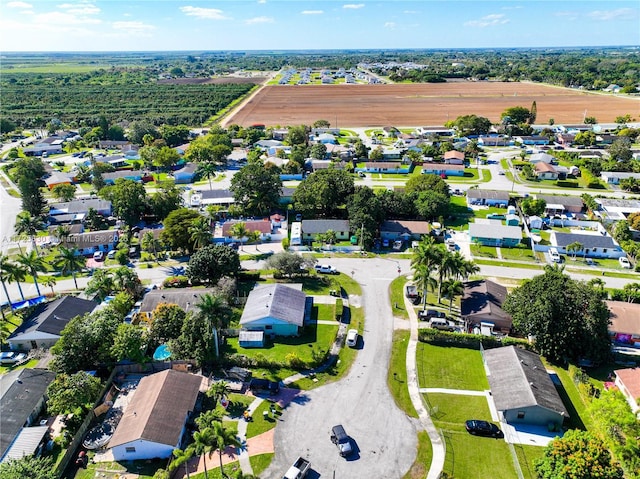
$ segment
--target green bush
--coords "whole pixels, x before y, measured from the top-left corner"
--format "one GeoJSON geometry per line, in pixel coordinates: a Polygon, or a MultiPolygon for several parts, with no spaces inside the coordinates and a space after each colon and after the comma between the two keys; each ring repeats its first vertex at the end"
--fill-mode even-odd
{"type": "Polygon", "coordinates": [[[602,189],[605,187],[604,186],[600,181],[596,179],[591,179],[587,184],[587,188],[598,189],[602,189]]]}
{"type": "Polygon", "coordinates": [[[290,241],[288,237],[287,237],[282,240],[282,246],[284,250],[286,250],[288,249],[290,245],[290,241]]]}
{"type": "Polygon", "coordinates": [[[440,346],[453,346],[479,350],[481,342],[484,349],[492,349],[494,348],[513,345],[528,350],[534,350],[533,346],[526,340],[506,336],[501,338],[499,337],[450,332],[433,329],[421,329],[419,332],[419,341],[440,346]]]}
{"type": "Polygon", "coordinates": [[[128,254],[127,250],[123,249],[121,249],[116,252],[115,257],[116,261],[121,265],[127,265],[129,261],[128,254]]]}
{"type": "Polygon", "coordinates": [[[341,321],[342,316],[343,312],[343,301],[340,297],[336,300],[335,307],[334,316],[337,321],[341,321]]]}
{"type": "Polygon", "coordinates": [[[166,278],[163,282],[163,287],[168,288],[186,288],[189,284],[189,279],[185,276],[171,276],[166,278]]]}
{"type": "Polygon", "coordinates": [[[241,281],[259,281],[260,279],[261,272],[259,271],[240,271],[238,274],[238,280],[241,281]]]}
{"type": "Polygon", "coordinates": [[[579,188],[579,184],[578,181],[572,180],[557,180],[555,184],[560,187],[575,188],[579,188]]]}

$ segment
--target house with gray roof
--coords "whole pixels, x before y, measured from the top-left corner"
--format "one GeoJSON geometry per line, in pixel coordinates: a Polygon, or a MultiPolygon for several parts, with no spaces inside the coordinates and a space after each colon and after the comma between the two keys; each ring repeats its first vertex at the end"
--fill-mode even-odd
{"type": "Polygon", "coordinates": [[[241,328],[251,331],[263,331],[265,335],[276,336],[297,336],[305,323],[305,317],[309,317],[313,301],[307,301],[307,296],[302,290],[302,285],[280,284],[269,284],[254,288],[248,296],[240,321],[241,328]]]}
{"type": "Polygon", "coordinates": [[[467,191],[467,206],[478,205],[485,205],[489,206],[502,207],[506,208],[509,202],[510,197],[508,191],[487,190],[472,188],[467,191]]]}
{"type": "Polygon", "coordinates": [[[551,232],[549,243],[557,249],[560,254],[574,255],[595,258],[617,258],[626,256],[625,252],[619,244],[610,236],[604,232],[593,232],[589,234],[551,232]],[[576,251],[567,251],[568,246],[575,243],[579,243],[582,247],[576,251]]]}
{"type": "Polygon", "coordinates": [[[7,341],[11,349],[18,350],[27,350],[40,348],[47,349],[54,345],[60,338],[61,332],[74,317],[83,315],[92,312],[97,305],[96,302],[71,296],[63,296],[62,298],[40,305],[33,314],[20,325],[9,337],[7,341]]]}
{"type": "Polygon", "coordinates": [[[90,209],[94,209],[98,213],[104,216],[110,216],[112,213],[112,205],[111,201],[95,198],[82,198],[67,202],[63,202],[51,203],[49,206],[49,216],[54,216],[70,214],[79,214],[86,215],[90,209]]]}
{"type": "Polygon", "coordinates": [[[349,240],[350,225],[348,220],[336,219],[322,219],[318,220],[302,220],[302,231],[304,240],[316,240],[317,235],[325,233],[330,230],[334,231],[338,240],[349,240]]]}
{"type": "Polygon", "coordinates": [[[483,355],[491,390],[491,394],[497,410],[502,419],[511,424],[517,423],[551,427],[555,430],[559,430],[562,426],[565,419],[569,417],[568,413],[550,377],[539,356],[535,353],[511,346],[485,350],[483,355]]]}
{"type": "Polygon", "coordinates": [[[626,172],[603,171],[601,174],[601,178],[605,183],[610,184],[616,185],[620,184],[620,181],[626,179],[633,179],[640,180],[640,173],[626,172]]]}
{"type": "Polygon", "coordinates": [[[569,213],[576,214],[581,213],[584,206],[583,200],[577,196],[544,195],[537,194],[535,198],[544,200],[546,202],[545,213],[550,216],[569,213]]]}
{"type": "Polygon", "coordinates": [[[518,245],[522,239],[522,231],[520,227],[516,226],[508,226],[493,222],[485,223],[477,223],[469,223],[469,235],[471,242],[487,246],[514,247],[518,245]]]}
{"type": "Polygon", "coordinates": [[[423,235],[428,235],[430,232],[430,224],[426,221],[396,220],[387,220],[389,221],[384,221],[380,227],[380,235],[382,239],[387,239],[392,241],[399,240],[409,241],[410,240],[420,240],[423,235]]]}
{"type": "Polygon", "coordinates": [[[190,205],[193,207],[197,207],[210,205],[229,206],[235,203],[233,194],[229,189],[213,190],[208,190],[194,191],[191,196],[190,201],[190,205]]]}
{"type": "Polygon", "coordinates": [[[152,320],[152,315],[157,306],[164,303],[177,305],[186,312],[192,310],[199,301],[202,296],[213,292],[214,288],[169,288],[165,289],[152,290],[146,293],[141,303],[139,313],[141,320],[152,320]]]}

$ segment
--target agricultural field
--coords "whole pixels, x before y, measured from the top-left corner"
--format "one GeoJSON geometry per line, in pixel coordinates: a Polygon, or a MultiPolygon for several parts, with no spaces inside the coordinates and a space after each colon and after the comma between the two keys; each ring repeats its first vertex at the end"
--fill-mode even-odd
{"type": "Polygon", "coordinates": [[[461,115],[475,114],[487,117],[493,122],[499,122],[502,111],[513,106],[523,106],[528,108],[536,101],[538,122],[544,122],[553,117],[556,123],[582,123],[585,110],[602,123],[613,122],[615,117],[626,114],[635,114],[640,106],[640,99],[623,98],[531,83],[511,82],[452,82],[448,83],[418,84],[266,86],[227,119],[226,124],[235,123],[244,126],[259,123],[270,125],[289,125],[310,124],[321,118],[336,118],[338,124],[356,127],[370,127],[390,125],[440,125],[461,115]]]}

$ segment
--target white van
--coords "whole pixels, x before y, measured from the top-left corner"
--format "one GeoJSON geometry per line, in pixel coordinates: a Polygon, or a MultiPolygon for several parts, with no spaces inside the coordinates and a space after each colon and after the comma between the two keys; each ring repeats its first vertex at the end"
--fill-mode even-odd
{"type": "Polygon", "coordinates": [[[556,263],[560,263],[561,262],[561,258],[556,248],[550,248],[549,251],[549,256],[552,262],[556,263]]]}

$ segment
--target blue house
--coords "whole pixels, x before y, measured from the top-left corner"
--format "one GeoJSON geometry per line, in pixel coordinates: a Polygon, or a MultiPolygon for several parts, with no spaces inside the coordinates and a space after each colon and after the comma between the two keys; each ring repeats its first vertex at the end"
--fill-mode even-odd
{"type": "Polygon", "coordinates": [[[122,170],[121,171],[117,171],[103,174],[103,179],[106,185],[114,185],[116,180],[121,178],[131,180],[138,182],[142,181],[142,171],[122,170]]]}
{"type": "Polygon", "coordinates": [[[422,166],[422,174],[434,174],[440,176],[464,176],[464,165],[459,165],[445,164],[439,163],[425,162],[422,166]]]}
{"type": "Polygon", "coordinates": [[[516,141],[521,144],[530,146],[537,145],[547,145],[551,142],[548,137],[535,135],[533,136],[522,136],[516,137],[516,141]]]}
{"type": "Polygon", "coordinates": [[[249,331],[263,331],[266,335],[275,336],[298,336],[312,307],[307,307],[307,295],[301,290],[303,285],[270,284],[254,288],[248,296],[240,321],[242,328],[249,331]]]}
{"type": "Polygon", "coordinates": [[[372,173],[386,173],[409,174],[413,169],[413,165],[405,165],[399,162],[365,162],[365,168],[356,168],[355,172],[362,171],[372,173]]]}
{"type": "Polygon", "coordinates": [[[191,183],[194,181],[198,167],[198,165],[194,163],[185,163],[184,167],[174,173],[174,177],[175,183],[191,183]]]}

